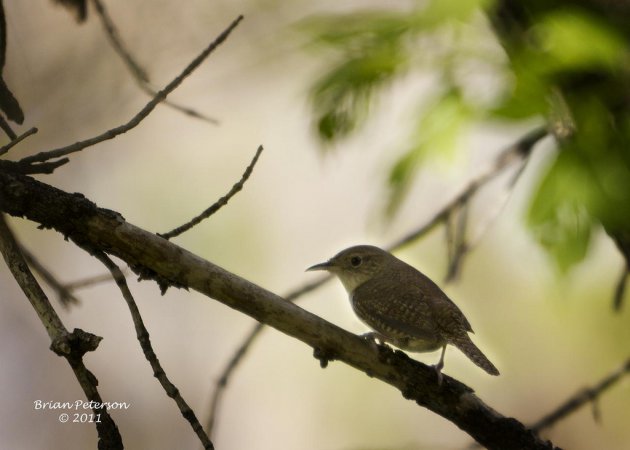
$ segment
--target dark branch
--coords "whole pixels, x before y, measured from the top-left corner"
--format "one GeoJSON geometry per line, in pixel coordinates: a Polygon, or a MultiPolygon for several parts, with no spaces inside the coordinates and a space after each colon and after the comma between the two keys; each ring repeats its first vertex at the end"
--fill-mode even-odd
{"type": "MultiPolygon", "coordinates": [[[[7,42],[6,23],[4,8],[2,0],[0,0],[0,110],[5,114],[8,119],[22,125],[24,119],[24,115],[18,101],[8,87],[5,82],[2,75],[6,60],[6,46],[7,42]]],[[[9,130],[8,134],[12,140],[15,137],[11,135],[10,127],[5,123],[7,128],[5,130],[9,130]]]]}
{"type": "Polygon", "coordinates": [[[149,78],[146,71],[138,64],[124,45],[115,25],[109,14],[103,4],[100,0],[91,0],[104,28],[112,46],[115,51],[120,57],[135,79],[143,83],[149,83],[149,78]]]}
{"type": "MultiPolygon", "coordinates": [[[[435,227],[447,219],[453,211],[466,204],[479,188],[498,174],[514,159],[525,159],[530,155],[534,145],[548,134],[544,128],[540,128],[529,133],[507,149],[500,155],[492,169],[473,180],[463,192],[435,215],[429,222],[387,248],[390,251],[395,251],[411,243],[427,234],[435,227]]],[[[230,379],[245,355],[263,329],[265,325],[258,323],[250,332],[242,342],[226,365],[217,383],[211,402],[211,407],[207,424],[208,432],[211,436],[221,402],[223,392],[227,387],[230,379]]],[[[286,296],[286,300],[295,301],[303,295],[316,289],[333,277],[329,275],[293,291],[286,296]]],[[[524,169],[522,165],[512,180],[510,187],[512,187],[524,169]]],[[[471,248],[469,244],[467,251],[471,248]]]]}
{"type": "Polygon", "coordinates": [[[59,167],[69,162],[69,158],[63,158],[53,161],[37,163],[26,163],[19,161],[0,160],[0,170],[12,173],[17,173],[26,175],[31,174],[50,174],[59,167]]]}
{"type": "Polygon", "coordinates": [[[454,280],[458,277],[463,261],[464,256],[469,252],[470,248],[466,236],[466,232],[468,220],[469,201],[461,206],[463,207],[452,210],[448,217],[446,225],[447,239],[447,243],[449,248],[447,273],[445,278],[445,282],[450,282],[454,280]],[[452,223],[456,220],[456,224],[452,223]]]}
{"type": "Polygon", "coordinates": [[[532,131],[502,152],[496,160],[494,165],[486,172],[483,173],[470,182],[466,188],[456,197],[448,203],[439,211],[433,216],[431,220],[421,227],[405,236],[389,247],[388,250],[392,250],[400,248],[414,241],[419,237],[425,235],[446,219],[452,210],[464,204],[487,182],[492,179],[515,160],[520,160],[528,156],[538,142],[548,135],[547,129],[542,127],[532,131]]]}
{"type": "Polygon", "coordinates": [[[8,266],[14,277],[24,292],[37,314],[46,329],[51,341],[61,340],[68,332],[51,304],[28,267],[20,248],[6,222],[3,214],[0,214],[0,249],[8,266]]]}
{"type": "Polygon", "coordinates": [[[59,281],[32,253],[22,246],[21,250],[24,257],[30,267],[41,276],[41,277],[56,293],[61,305],[67,308],[71,304],[78,304],[79,302],[78,298],[74,296],[70,288],[59,281]]]}
{"type": "Polygon", "coordinates": [[[125,276],[118,266],[104,253],[100,251],[96,251],[91,253],[107,267],[120,290],[122,295],[126,302],[130,311],[136,332],[137,338],[140,344],[146,359],[148,360],[153,370],[154,376],[160,383],[169,397],[173,399],[177,405],[183,417],[188,421],[200,440],[205,450],[213,450],[214,446],[203,429],[194,412],[183,398],[179,390],[169,379],[159,361],[153,349],[148,331],[143,322],[140,312],[128,286],[125,276]]]}
{"type": "Polygon", "coordinates": [[[238,182],[234,184],[228,193],[217,201],[207,209],[190,221],[166,233],[159,235],[166,239],[170,239],[187,231],[204,220],[211,216],[228,203],[231,198],[239,192],[241,191],[245,183],[251,175],[256,164],[263,150],[263,146],[261,144],[258,148],[252,160],[245,170],[238,182]]]}
{"type": "MultiPolygon", "coordinates": [[[[93,286],[99,283],[107,282],[111,282],[112,278],[110,273],[104,273],[102,274],[88,277],[71,282],[64,284],[65,288],[72,292],[76,290],[90,286],[93,286]]],[[[122,269],[123,275],[128,276],[128,268],[124,268],[126,269],[122,269]]]]}
{"type": "Polygon", "coordinates": [[[27,131],[21,135],[15,138],[10,142],[6,145],[2,147],[0,147],[0,156],[5,154],[12,148],[26,138],[38,132],[38,128],[32,128],[27,131]]]}
{"type": "Polygon", "coordinates": [[[613,302],[613,306],[616,311],[620,311],[623,304],[623,298],[625,294],[625,290],[628,279],[630,268],[630,230],[626,230],[617,228],[609,228],[604,226],[606,232],[612,239],[624,260],[625,265],[624,270],[618,282],[614,296],[613,302]]]}
{"type": "Polygon", "coordinates": [[[111,274],[109,273],[88,277],[69,283],[62,283],[28,250],[22,246],[21,249],[24,257],[30,267],[55,291],[62,306],[68,307],[72,304],[76,304],[80,303],[79,299],[73,294],[78,289],[104,282],[110,282],[113,280],[111,274]]]}
{"type": "Polygon", "coordinates": [[[141,229],[127,222],[118,213],[98,207],[84,197],[66,193],[29,177],[0,172],[0,209],[13,215],[20,216],[54,229],[83,247],[107,252],[124,260],[143,277],[155,280],[161,285],[169,285],[193,289],[305,343],[329,361],[337,359],[398,389],[405,397],[449,420],[489,449],[554,449],[553,444],[542,440],[517,420],[503,416],[485,404],[469,387],[446,375],[441,386],[436,383],[434,369],[410,358],[402,352],[381,348],[377,350],[367,341],[234,274],[227,271],[150,232],[141,229]]]}
{"type": "MultiPolygon", "coordinates": [[[[101,0],[92,0],[92,1],[114,51],[117,53],[128,69],[140,88],[149,96],[154,97],[157,93],[150,85],[150,80],[146,71],[133,57],[124,44],[118,32],[114,22],[107,11],[101,0]]],[[[202,114],[195,110],[172,102],[166,99],[162,103],[187,115],[216,125],[219,122],[215,119],[202,114]]]]}
{"type": "Polygon", "coordinates": [[[10,270],[36,312],[51,338],[51,350],[67,360],[73,371],[88,400],[94,405],[93,412],[101,415],[101,422],[95,422],[99,438],[98,450],[118,450],[123,448],[122,438],[115,423],[103,405],[103,401],[97,389],[98,381],[94,375],[86,368],[83,362],[83,356],[86,352],[95,350],[101,338],[76,328],[71,334],[66,329],[43,291],[30,271],[18,244],[4,219],[4,215],[0,213],[0,250],[10,270]]]}
{"type": "Polygon", "coordinates": [[[11,140],[15,140],[17,138],[17,134],[13,131],[11,127],[8,123],[4,118],[4,117],[0,115],[0,127],[11,140]]]}
{"type": "Polygon", "coordinates": [[[163,89],[156,94],[154,98],[150,101],[130,120],[126,123],[117,127],[111,129],[95,137],[56,149],[39,153],[22,159],[20,163],[28,163],[46,161],[80,151],[86,148],[107,140],[112,139],[134,128],[152,112],[158,104],[162,101],[183,82],[185,78],[191,74],[219,45],[223,43],[234,29],[242,20],[244,16],[239,16],[173,80],[163,89]]]}
{"type": "Polygon", "coordinates": [[[616,311],[620,311],[624,300],[627,284],[630,277],[630,267],[624,264],[623,270],[619,278],[615,291],[613,301],[613,309],[616,311]]]}
{"type": "Polygon", "coordinates": [[[216,423],[219,410],[222,402],[223,396],[228,385],[232,375],[240,363],[246,355],[251,346],[258,336],[265,328],[265,324],[258,322],[243,342],[233,354],[224,369],[216,384],[214,392],[211,399],[209,416],[206,422],[206,430],[209,436],[212,436],[216,423]]]}
{"type": "Polygon", "coordinates": [[[54,0],[54,2],[63,6],[74,15],[75,19],[79,24],[85,21],[87,17],[87,0],[54,0]]]}
{"type": "MultiPolygon", "coordinates": [[[[224,391],[228,386],[232,376],[247,353],[260,334],[266,328],[264,323],[258,322],[249,333],[233,354],[223,370],[216,384],[214,393],[213,393],[210,404],[211,405],[206,427],[207,433],[211,436],[216,424],[218,412],[222,401],[224,391]]],[[[329,274],[318,280],[307,284],[295,290],[284,296],[285,301],[294,301],[303,295],[316,289],[332,278],[329,274]]]]}
{"type": "MultiPolygon", "coordinates": [[[[590,402],[594,404],[601,395],[630,373],[630,358],[617,369],[605,377],[598,383],[595,386],[581,390],[549,414],[544,417],[531,426],[532,431],[539,432],[544,429],[551,427],[560,420],[571,414],[581,407],[590,402]]],[[[594,418],[598,418],[597,411],[594,418]]]]}

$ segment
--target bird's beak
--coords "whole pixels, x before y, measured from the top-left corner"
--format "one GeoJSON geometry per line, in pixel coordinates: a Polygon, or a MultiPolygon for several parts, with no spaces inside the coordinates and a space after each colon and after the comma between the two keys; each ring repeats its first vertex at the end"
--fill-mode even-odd
{"type": "Polygon", "coordinates": [[[305,270],[307,271],[311,271],[322,270],[329,271],[333,266],[330,261],[325,262],[317,264],[310,267],[305,270]]]}

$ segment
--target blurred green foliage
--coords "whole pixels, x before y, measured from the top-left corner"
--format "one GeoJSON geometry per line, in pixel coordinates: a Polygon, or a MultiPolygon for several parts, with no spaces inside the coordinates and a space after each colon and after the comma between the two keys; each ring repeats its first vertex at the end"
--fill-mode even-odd
{"type": "Polygon", "coordinates": [[[326,46],[341,53],[330,69],[312,88],[312,100],[315,111],[318,134],[323,141],[331,142],[353,131],[363,118],[369,109],[372,92],[406,71],[408,63],[407,51],[401,41],[413,31],[413,20],[405,14],[386,12],[359,13],[348,16],[334,16],[313,18],[301,23],[301,27],[309,31],[314,37],[314,43],[326,46]]]}
{"type": "MultiPolygon", "coordinates": [[[[452,38],[453,27],[461,26],[461,21],[467,20],[487,2],[480,0],[460,2],[433,2],[425,8],[411,11],[368,11],[336,16],[316,17],[300,22],[299,27],[312,36],[312,45],[327,48],[335,57],[328,70],[312,87],[311,96],[318,136],[325,142],[332,142],[342,138],[355,131],[369,111],[374,91],[385,87],[397,78],[402,76],[415,66],[430,63],[431,58],[441,61],[454,55],[452,49],[437,48],[433,40],[423,43],[419,42],[428,36],[444,41],[452,38]],[[445,49],[450,55],[443,55],[445,49]]],[[[455,86],[450,86],[444,96],[450,96],[455,86]]]]}
{"type": "Polygon", "coordinates": [[[394,214],[411,184],[417,169],[425,158],[432,153],[449,154],[457,147],[461,137],[465,132],[468,124],[474,119],[474,111],[457,88],[436,97],[433,102],[420,116],[410,139],[412,146],[408,148],[404,156],[397,161],[390,170],[389,177],[390,196],[386,212],[390,215],[394,214]]]}
{"type": "Polygon", "coordinates": [[[538,1],[526,2],[467,0],[449,2],[430,0],[417,3],[409,10],[363,12],[313,18],[299,25],[311,35],[313,45],[333,56],[327,70],[311,89],[311,100],[318,134],[324,144],[339,141],[360,128],[379,95],[385,95],[390,84],[414,71],[423,71],[435,75],[440,87],[430,100],[423,103],[408,140],[409,145],[390,169],[388,213],[396,212],[423,161],[432,155],[451,152],[460,146],[470,125],[486,122],[544,120],[556,138],[558,152],[532,197],[527,223],[541,244],[550,251],[560,269],[565,270],[584,258],[594,229],[601,223],[609,233],[630,231],[630,8],[614,10],[610,2],[588,1],[538,1]],[[470,93],[479,88],[471,83],[471,71],[480,68],[489,71],[502,82],[485,84],[484,89],[491,90],[491,101],[482,101],[470,93]],[[498,44],[489,52],[488,39],[498,44]]]}

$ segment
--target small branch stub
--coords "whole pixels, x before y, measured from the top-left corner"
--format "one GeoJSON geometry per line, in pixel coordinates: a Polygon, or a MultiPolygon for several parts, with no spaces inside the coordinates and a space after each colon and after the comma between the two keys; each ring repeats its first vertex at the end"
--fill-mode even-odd
{"type": "Polygon", "coordinates": [[[73,359],[81,359],[85,353],[96,350],[100,342],[103,338],[88,332],[75,328],[72,333],[62,334],[53,340],[50,347],[53,352],[60,356],[67,357],[73,359]]]}

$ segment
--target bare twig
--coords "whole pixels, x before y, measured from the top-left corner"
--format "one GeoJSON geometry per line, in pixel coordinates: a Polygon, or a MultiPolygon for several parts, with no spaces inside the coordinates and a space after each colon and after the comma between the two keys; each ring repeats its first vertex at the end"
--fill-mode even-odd
{"type": "MultiPolygon", "coordinates": [[[[190,107],[185,106],[167,99],[163,101],[163,104],[190,117],[209,123],[213,125],[219,125],[220,121],[217,119],[208,115],[202,113],[190,107]]],[[[155,89],[148,85],[139,83],[139,87],[148,95],[152,97],[158,92],[155,89]]]]}
{"type": "Polygon", "coordinates": [[[20,248],[6,222],[3,214],[0,214],[0,249],[8,266],[16,280],[25,293],[47,331],[52,341],[58,340],[68,332],[51,304],[29,269],[24,258],[20,248]]]}
{"type": "Polygon", "coordinates": [[[123,448],[122,439],[115,423],[109,414],[97,389],[98,380],[85,366],[82,358],[85,353],[96,349],[101,338],[77,329],[69,333],[31,272],[22,254],[19,246],[4,219],[4,215],[0,213],[0,250],[10,270],[44,325],[52,342],[51,349],[60,356],[64,357],[70,365],[87,398],[93,406],[94,413],[100,415],[100,420],[95,423],[99,438],[98,448],[111,450],[123,448]]]}
{"type": "Polygon", "coordinates": [[[210,409],[206,425],[206,431],[211,437],[216,424],[219,409],[226,389],[233,373],[243,359],[257,337],[265,328],[265,324],[258,322],[253,328],[243,342],[233,354],[231,358],[226,365],[221,375],[216,383],[210,404],[210,409]]]}
{"type": "MultiPolygon", "coordinates": [[[[113,281],[112,277],[110,273],[104,273],[102,274],[88,277],[71,282],[65,284],[66,289],[72,292],[73,291],[100,283],[113,281]]],[[[123,275],[127,276],[129,271],[127,267],[122,269],[123,275]]]]}
{"type": "Polygon", "coordinates": [[[464,256],[469,252],[470,248],[466,235],[466,231],[468,219],[469,202],[467,202],[459,208],[454,209],[449,216],[446,224],[447,236],[447,241],[449,244],[448,266],[445,278],[445,282],[450,282],[456,279],[459,274],[464,256]],[[453,215],[458,216],[453,219],[453,215]],[[454,219],[457,223],[453,224],[454,219]]]}
{"type": "Polygon", "coordinates": [[[149,83],[149,78],[146,71],[138,64],[124,45],[115,25],[104,5],[100,0],[91,0],[104,28],[112,46],[115,51],[121,58],[124,63],[132,74],[134,78],[143,83],[149,83]]]}
{"type": "Polygon", "coordinates": [[[54,0],[54,2],[63,6],[74,15],[75,19],[78,23],[84,22],[87,17],[87,7],[86,0],[54,0]]]}
{"type": "Polygon", "coordinates": [[[69,158],[62,158],[52,161],[37,163],[25,163],[21,161],[13,161],[0,159],[0,169],[8,172],[24,174],[47,174],[51,173],[59,167],[69,162],[69,158]]]}
{"type": "Polygon", "coordinates": [[[11,127],[8,123],[4,118],[4,117],[0,115],[0,127],[11,140],[15,140],[17,138],[17,134],[13,131],[11,127]]]}
{"type": "Polygon", "coordinates": [[[0,156],[5,154],[12,148],[26,138],[36,133],[37,133],[38,129],[34,127],[17,137],[3,147],[0,147],[0,156]]]}
{"type": "Polygon", "coordinates": [[[625,295],[627,284],[630,277],[630,267],[625,264],[623,270],[618,280],[614,295],[613,302],[613,309],[616,311],[622,310],[621,309],[625,295]]]}
{"type": "Polygon", "coordinates": [[[393,249],[400,248],[409,243],[414,241],[419,237],[425,235],[447,218],[451,210],[466,203],[484,184],[494,177],[514,161],[519,160],[529,155],[535,144],[548,135],[547,129],[542,127],[532,131],[515,143],[503,151],[495,161],[494,165],[471,181],[465,189],[460,194],[445,205],[433,216],[429,222],[395,242],[395,243],[388,248],[393,249]]]}
{"type": "MultiPolygon", "coordinates": [[[[514,187],[527,166],[529,159],[530,152],[526,151],[518,153],[523,159],[522,163],[517,168],[505,187],[501,197],[494,201],[494,208],[485,216],[485,220],[481,223],[476,225],[478,229],[473,236],[468,236],[464,242],[459,242],[459,251],[455,254],[455,258],[451,260],[445,281],[448,282],[454,278],[450,276],[452,270],[455,270],[455,277],[460,270],[463,258],[473,250],[483,238],[501,212],[504,208],[512,192],[514,187]]],[[[468,209],[471,198],[469,198],[462,206],[468,209]]]]}
{"type": "Polygon", "coordinates": [[[169,397],[173,398],[179,409],[183,417],[188,421],[200,440],[205,450],[210,450],[214,448],[212,443],[204,431],[195,414],[188,404],[181,395],[179,390],[169,379],[161,365],[153,349],[148,332],[143,322],[140,312],[128,286],[125,276],[118,266],[104,253],[97,251],[89,251],[107,267],[119,288],[127,304],[130,311],[136,332],[137,337],[146,358],[149,362],[153,370],[153,373],[160,383],[169,397]]]}
{"type": "Polygon", "coordinates": [[[169,239],[179,235],[193,227],[214,214],[222,207],[226,205],[230,199],[240,191],[241,191],[245,183],[251,175],[256,164],[263,150],[263,146],[261,144],[258,148],[252,160],[245,170],[238,182],[233,185],[229,192],[200,214],[188,222],[168,232],[160,235],[164,238],[169,239]]]}
{"type": "MultiPolygon", "coordinates": [[[[24,115],[19,103],[3,79],[3,75],[6,59],[7,35],[6,19],[2,0],[0,0],[0,109],[6,116],[10,120],[18,124],[22,124],[24,119],[24,115]]],[[[10,132],[10,127],[5,122],[6,127],[10,132]]],[[[8,133],[11,139],[16,138],[8,133]]]]}
{"type": "MultiPolygon", "coordinates": [[[[223,370],[216,384],[210,403],[210,409],[206,425],[206,431],[211,437],[216,424],[217,417],[224,391],[227,387],[232,376],[260,333],[265,329],[265,323],[258,322],[252,329],[233,354],[223,370]]],[[[288,301],[294,301],[303,295],[316,289],[332,278],[331,274],[322,277],[318,280],[304,285],[298,288],[283,297],[288,301]]]]}
{"type": "MultiPolygon", "coordinates": [[[[532,425],[531,429],[537,433],[544,429],[551,427],[565,417],[571,414],[584,405],[591,402],[595,405],[596,401],[602,394],[613,386],[625,376],[630,374],[630,357],[617,369],[603,378],[602,380],[592,387],[581,390],[575,394],[553,411],[532,425]]],[[[598,420],[598,413],[595,406],[594,412],[595,420],[598,420]]]]}
{"type": "Polygon", "coordinates": [[[107,140],[111,139],[132,129],[136,126],[153,111],[157,105],[161,102],[174,90],[222,43],[223,43],[234,29],[242,20],[244,16],[239,16],[205,49],[173,80],[163,89],[156,94],[154,98],[150,101],[130,120],[126,123],[117,127],[111,129],[97,136],[67,146],[52,150],[39,153],[22,159],[20,162],[25,163],[29,163],[49,160],[53,158],[58,158],[81,150],[107,140]]]}
{"type": "Polygon", "coordinates": [[[454,229],[454,220],[457,213],[457,209],[453,209],[447,217],[444,222],[444,235],[446,246],[447,259],[449,266],[455,252],[456,242],[457,237],[456,233],[454,229]]]}
{"type": "Polygon", "coordinates": [[[68,308],[70,304],[79,304],[79,299],[73,295],[70,288],[59,281],[32,253],[22,246],[21,249],[23,255],[29,266],[42,277],[42,278],[57,294],[60,304],[66,308],[68,308]]]}
{"type": "MultiPolygon", "coordinates": [[[[91,0],[104,28],[107,36],[114,50],[120,57],[141,89],[150,96],[153,97],[158,93],[150,86],[150,80],[146,71],[135,59],[127,49],[121,38],[113,21],[101,0],[91,0]]],[[[194,109],[183,106],[165,99],[163,104],[168,106],[192,117],[214,124],[218,124],[218,120],[200,113],[194,109]]]]}
{"type": "MultiPolygon", "coordinates": [[[[543,128],[539,128],[526,135],[499,155],[494,166],[489,171],[484,173],[472,181],[466,189],[444,207],[426,224],[386,248],[390,251],[395,251],[409,244],[430,232],[433,228],[448,218],[451,212],[465,204],[481,186],[498,174],[515,159],[526,158],[537,143],[549,133],[543,128]]],[[[215,424],[223,392],[227,387],[231,378],[245,355],[253,344],[258,336],[264,328],[264,324],[257,324],[243,340],[226,365],[216,384],[211,401],[211,407],[207,424],[208,434],[212,435],[212,430],[215,424]]],[[[333,277],[328,275],[316,281],[305,285],[289,293],[285,298],[290,301],[295,301],[303,295],[316,289],[333,277]]],[[[517,173],[519,176],[522,171],[522,166],[517,173]]],[[[517,177],[514,177],[512,184],[516,181],[517,177]]]]}
{"type": "MultiPolygon", "coordinates": [[[[40,275],[45,282],[56,292],[62,306],[67,307],[71,304],[76,304],[80,303],[79,299],[74,295],[74,291],[103,282],[110,282],[114,280],[109,272],[99,275],[84,278],[73,282],[65,283],[60,282],[29,250],[22,246],[21,249],[25,259],[31,268],[40,275]]],[[[123,274],[126,276],[127,269],[123,269],[123,274]]]]}

